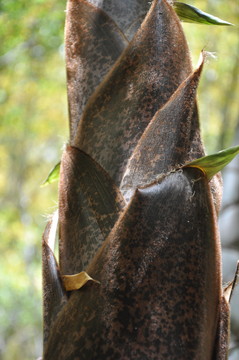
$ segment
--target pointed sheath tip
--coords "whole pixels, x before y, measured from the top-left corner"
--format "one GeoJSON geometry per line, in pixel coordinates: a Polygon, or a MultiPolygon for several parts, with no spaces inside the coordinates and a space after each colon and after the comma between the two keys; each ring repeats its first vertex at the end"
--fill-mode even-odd
{"type": "Polygon", "coordinates": [[[217,59],[217,56],[215,52],[207,51],[203,48],[200,53],[197,65],[195,72],[199,72],[199,74],[200,74],[202,70],[205,63],[209,59],[217,59]]]}
{"type": "Polygon", "coordinates": [[[197,72],[201,73],[202,70],[206,59],[208,55],[208,53],[203,49],[200,53],[200,54],[197,66],[196,71],[197,72]]]}
{"type": "Polygon", "coordinates": [[[238,284],[239,280],[239,260],[237,263],[235,274],[233,279],[224,289],[223,293],[225,300],[226,298],[227,303],[230,303],[233,292],[235,288],[238,284]]]}

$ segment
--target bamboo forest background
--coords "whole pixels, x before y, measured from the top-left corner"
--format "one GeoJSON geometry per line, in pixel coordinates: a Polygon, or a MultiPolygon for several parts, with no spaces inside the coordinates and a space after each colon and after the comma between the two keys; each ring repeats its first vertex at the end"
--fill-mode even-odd
{"type": "MultiPolygon", "coordinates": [[[[1,106],[0,135],[0,189],[1,197],[0,230],[1,234],[0,251],[0,360],[34,359],[41,355],[42,344],[41,275],[41,238],[47,217],[57,206],[57,183],[41,188],[41,184],[51,168],[59,161],[62,149],[68,138],[68,122],[63,39],[64,35],[65,1],[24,0],[0,2],[0,102],[1,106]]],[[[201,25],[184,24],[186,35],[192,52],[193,62],[196,66],[201,49],[215,53],[216,59],[210,58],[205,67],[199,89],[199,104],[202,132],[208,154],[239,142],[239,135],[235,138],[239,128],[239,104],[238,100],[239,86],[239,38],[238,27],[221,27],[201,25]]],[[[192,5],[235,24],[239,24],[239,4],[237,0],[187,0],[192,5]]],[[[225,281],[229,281],[239,255],[239,229],[222,230],[223,241],[227,246],[223,254],[225,281]],[[230,231],[234,231],[236,240],[232,246],[228,238],[230,231]]],[[[238,329],[239,320],[235,318],[232,323],[234,334],[238,329]]],[[[230,195],[234,202],[239,192],[239,184],[238,191],[230,195]]],[[[225,189],[227,195],[232,188],[229,182],[225,189]]],[[[238,156],[233,165],[239,169],[238,156]]],[[[238,302],[239,295],[238,291],[234,295],[238,302]]],[[[221,219],[222,227],[225,220],[221,219]]]]}

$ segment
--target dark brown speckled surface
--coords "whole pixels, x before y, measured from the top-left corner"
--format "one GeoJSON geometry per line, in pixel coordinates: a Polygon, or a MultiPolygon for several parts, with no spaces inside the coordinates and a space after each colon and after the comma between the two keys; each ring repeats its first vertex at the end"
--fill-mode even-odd
{"type": "Polygon", "coordinates": [[[141,27],[129,45],[88,103],[74,139],[73,145],[83,150],[94,158],[109,174],[118,186],[119,185],[128,159],[147,125],[157,111],[169,98],[181,83],[191,72],[191,64],[185,39],[181,25],[173,9],[164,1],[155,1],[141,27]]]}
{"type": "Polygon", "coordinates": [[[141,137],[128,162],[126,170],[120,188],[126,198],[130,198],[135,189],[138,187],[154,181],[161,174],[165,174],[170,171],[178,168],[188,162],[203,155],[202,145],[199,137],[196,152],[192,148],[191,133],[194,126],[194,106],[196,99],[196,91],[203,64],[202,62],[200,67],[185,80],[175,92],[167,103],[155,115],[141,137]]]}
{"type": "Polygon", "coordinates": [[[194,168],[175,169],[177,166],[204,154],[200,133],[195,95],[201,67],[193,72],[188,48],[181,25],[173,9],[166,0],[154,0],[141,26],[129,44],[122,33],[129,33],[130,39],[150,4],[141,0],[104,0],[69,0],[66,27],[66,42],[71,139],[62,157],[59,192],[60,273],[72,275],[84,270],[101,284],[89,283],[82,288],[65,294],[60,281],[57,263],[46,242],[50,224],[46,229],[43,240],[45,330],[44,360],[195,360],[227,360],[228,305],[222,300],[220,243],[213,200],[218,204],[220,186],[209,184],[200,171],[194,168]],[[145,185],[130,194],[131,200],[126,204],[119,187],[130,173],[130,186],[145,185]]]}
{"type": "Polygon", "coordinates": [[[89,98],[107,73],[128,43],[123,34],[113,21],[100,9],[96,8],[84,0],[72,0],[68,2],[65,34],[66,50],[66,60],[67,80],[68,98],[70,122],[70,138],[73,138],[82,115],[85,106],[89,98]]]}
{"type": "Polygon", "coordinates": [[[207,360],[212,359],[212,354],[218,316],[219,299],[221,295],[220,255],[217,231],[215,225],[215,216],[207,183],[204,179],[194,182],[202,174],[193,168],[168,175],[160,183],[138,191],[110,235],[104,246],[87,271],[102,284],[91,284],[78,291],[72,292],[69,301],[55,322],[44,359],[59,359],[60,354],[65,360],[86,359],[138,359],[190,360],[194,359],[207,360]],[[63,339],[59,343],[59,335],[63,339]]]}
{"type": "Polygon", "coordinates": [[[80,272],[86,268],[94,256],[96,252],[106,238],[113,227],[121,211],[125,204],[121,194],[105,171],[87,155],[78,149],[68,146],[62,157],[61,174],[59,189],[59,200],[60,238],[59,242],[60,250],[60,264],[61,270],[64,275],[69,275],[80,272]]]}

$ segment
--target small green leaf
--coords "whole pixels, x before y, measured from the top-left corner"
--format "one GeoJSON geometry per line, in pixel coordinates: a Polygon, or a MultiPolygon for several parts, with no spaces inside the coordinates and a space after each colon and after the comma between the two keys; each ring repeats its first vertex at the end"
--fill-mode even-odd
{"type": "Polygon", "coordinates": [[[185,165],[184,167],[194,167],[198,168],[206,175],[209,180],[217,173],[223,169],[227,164],[231,162],[236,155],[239,154],[239,146],[235,146],[218,152],[218,153],[213,154],[203,157],[200,158],[185,165]]]}
{"type": "Polygon", "coordinates": [[[47,185],[53,182],[58,180],[59,179],[60,169],[60,162],[56,164],[51,170],[46,179],[42,184],[41,187],[42,185],[42,187],[47,185]]]}
{"type": "Polygon", "coordinates": [[[191,5],[185,3],[179,2],[175,2],[174,4],[174,8],[178,16],[182,21],[192,23],[196,23],[212,25],[219,25],[230,26],[234,24],[232,24],[219,18],[204,12],[201,10],[191,5]]]}

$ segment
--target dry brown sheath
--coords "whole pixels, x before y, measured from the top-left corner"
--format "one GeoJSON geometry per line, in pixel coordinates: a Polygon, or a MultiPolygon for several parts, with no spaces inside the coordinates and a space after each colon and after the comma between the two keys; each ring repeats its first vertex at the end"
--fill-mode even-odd
{"type": "Polygon", "coordinates": [[[209,184],[205,174],[196,168],[181,167],[186,163],[204,155],[199,126],[196,93],[203,63],[193,72],[188,48],[181,25],[170,1],[155,0],[151,3],[144,0],[68,0],[66,24],[66,58],[70,123],[70,141],[62,156],[59,189],[59,268],[48,242],[51,223],[47,225],[43,238],[44,343],[44,360],[227,360],[228,345],[229,304],[222,291],[220,242],[218,233],[216,207],[220,202],[220,179],[209,184]],[[66,292],[62,284],[61,275],[65,285],[76,274],[77,279],[83,276],[84,286],[74,288],[74,281],[68,284],[71,291],[66,292]]]}

